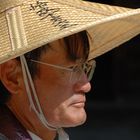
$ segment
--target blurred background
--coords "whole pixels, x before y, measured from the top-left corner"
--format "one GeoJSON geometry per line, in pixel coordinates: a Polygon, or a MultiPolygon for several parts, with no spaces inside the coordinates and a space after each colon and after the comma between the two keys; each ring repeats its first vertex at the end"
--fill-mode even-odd
{"type": "MultiPolygon", "coordinates": [[[[91,140],[140,140],[140,34],[126,43],[115,49],[103,55],[96,58],[97,66],[93,78],[91,82],[92,84],[92,88],[91,92],[87,94],[87,102],[86,106],[87,114],[87,122],[83,125],[75,128],[71,128],[67,130],[70,136],[70,140],[86,140],[84,139],[91,140]]],[[[88,0],[91,1],[103,3],[133,8],[140,8],[140,0],[88,0]]]]}

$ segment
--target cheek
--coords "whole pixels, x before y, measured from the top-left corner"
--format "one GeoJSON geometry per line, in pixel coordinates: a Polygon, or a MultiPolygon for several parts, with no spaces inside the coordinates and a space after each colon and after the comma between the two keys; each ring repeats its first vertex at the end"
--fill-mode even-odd
{"type": "Polygon", "coordinates": [[[72,103],[74,93],[72,88],[73,86],[68,83],[68,81],[63,78],[57,77],[57,76],[52,74],[50,75],[47,73],[48,76],[45,76],[41,77],[35,81],[35,85],[38,96],[44,113],[49,123],[55,126],[67,127],[74,126],[81,124],[85,121],[86,117],[86,114],[84,108],[78,109],[75,108],[70,106],[71,101],[72,103]]]}
{"type": "Polygon", "coordinates": [[[84,108],[75,108],[70,105],[70,104],[72,101],[73,93],[68,90],[61,89],[61,90],[54,91],[54,89],[50,90],[48,90],[40,92],[43,96],[40,96],[40,100],[43,111],[49,123],[52,125],[60,127],[70,127],[79,125],[86,121],[86,114],[84,108]]]}
{"type": "Polygon", "coordinates": [[[62,73],[64,72],[60,72],[54,71],[52,69],[48,69],[50,70],[47,70],[47,72],[43,71],[40,73],[44,73],[44,75],[40,75],[39,78],[38,78],[33,82],[35,82],[35,86],[38,94],[39,93],[42,95],[40,96],[44,96],[48,97],[52,102],[53,99],[58,100],[62,100],[63,98],[63,100],[67,98],[69,98],[69,97],[73,91],[72,84],[69,84],[68,81],[68,77],[65,78],[64,74],[62,73]]]}
{"type": "Polygon", "coordinates": [[[60,108],[64,108],[69,104],[71,97],[73,94],[72,86],[68,84],[67,85],[65,80],[65,82],[62,82],[62,80],[55,80],[51,81],[50,79],[54,79],[53,78],[52,76],[48,76],[48,77],[41,79],[36,80],[35,83],[36,90],[42,107],[45,112],[47,116],[51,114],[55,111],[57,112],[57,109],[60,108]]]}

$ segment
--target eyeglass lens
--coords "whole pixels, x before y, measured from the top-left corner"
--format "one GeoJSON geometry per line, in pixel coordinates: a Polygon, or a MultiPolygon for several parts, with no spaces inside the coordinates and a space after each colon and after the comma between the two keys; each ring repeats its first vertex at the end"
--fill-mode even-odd
{"type": "Polygon", "coordinates": [[[83,74],[87,74],[86,75],[89,81],[91,80],[95,69],[96,64],[97,63],[93,60],[86,62],[82,64],[80,64],[76,66],[73,68],[73,72],[71,72],[70,81],[73,82],[71,81],[76,81],[80,80],[83,74]]]}

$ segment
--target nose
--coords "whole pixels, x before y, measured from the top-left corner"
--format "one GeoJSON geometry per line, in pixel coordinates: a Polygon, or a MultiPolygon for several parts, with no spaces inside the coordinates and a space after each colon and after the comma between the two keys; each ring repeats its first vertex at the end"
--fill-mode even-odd
{"type": "Polygon", "coordinates": [[[86,93],[90,91],[91,89],[91,85],[87,78],[86,74],[82,79],[76,82],[73,87],[74,92],[82,93],[86,93]]]}

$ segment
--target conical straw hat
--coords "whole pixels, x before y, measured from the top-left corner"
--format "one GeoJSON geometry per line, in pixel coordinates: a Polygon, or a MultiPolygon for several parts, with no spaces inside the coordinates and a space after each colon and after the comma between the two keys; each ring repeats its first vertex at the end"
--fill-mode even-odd
{"type": "Polygon", "coordinates": [[[140,9],[131,9],[95,3],[80,1],[82,0],[1,0],[0,5],[0,63],[4,62],[10,59],[14,58],[32,50],[45,44],[50,42],[81,31],[86,29],[89,33],[90,45],[90,52],[89,59],[92,59],[116,47],[140,33],[140,9]]]}

